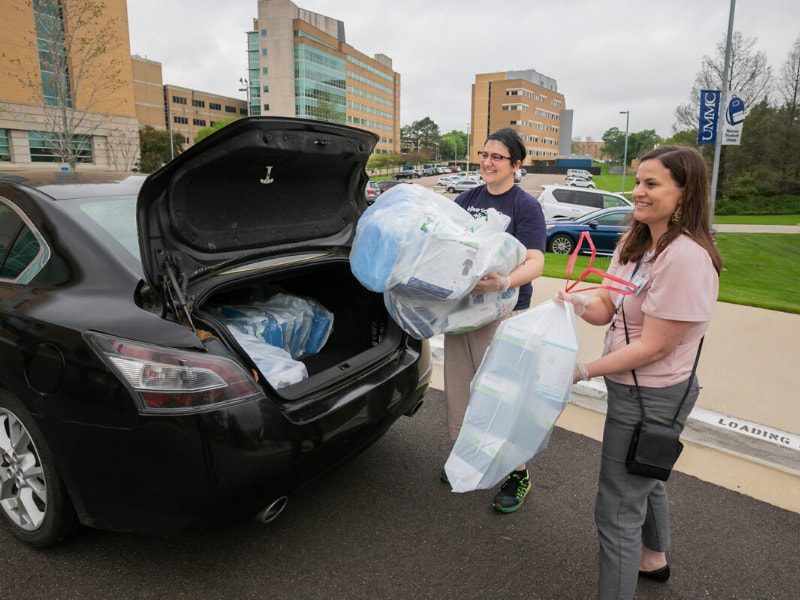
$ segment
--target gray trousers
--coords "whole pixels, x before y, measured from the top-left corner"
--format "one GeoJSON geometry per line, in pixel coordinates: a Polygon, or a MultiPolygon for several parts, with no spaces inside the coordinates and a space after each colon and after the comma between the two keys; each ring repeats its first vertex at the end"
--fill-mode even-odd
{"type": "MultiPolygon", "coordinates": [[[[664,481],[628,474],[624,463],[635,426],[642,419],[635,386],[622,385],[606,379],[608,395],[608,409],[604,429],[601,465],[595,509],[595,514],[599,543],[599,571],[598,600],[628,600],[633,598],[638,577],[642,544],[653,551],[666,552],[670,545],[669,508],[664,481]]],[[[639,387],[648,421],[670,425],[689,380],[664,388],[639,387]]],[[[699,393],[696,376],[675,425],[681,432],[699,393]]]]}

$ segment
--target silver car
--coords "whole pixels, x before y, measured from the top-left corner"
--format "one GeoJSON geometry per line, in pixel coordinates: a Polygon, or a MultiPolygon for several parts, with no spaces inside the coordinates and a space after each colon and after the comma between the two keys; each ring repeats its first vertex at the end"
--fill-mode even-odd
{"type": "Polygon", "coordinates": [[[454,193],[466,191],[475,187],[476,187],[482,184],[477,181],[470,179],[461,179],[454,181],[452,181],[446,185],[446,191],[449,193],[454,193]]]}

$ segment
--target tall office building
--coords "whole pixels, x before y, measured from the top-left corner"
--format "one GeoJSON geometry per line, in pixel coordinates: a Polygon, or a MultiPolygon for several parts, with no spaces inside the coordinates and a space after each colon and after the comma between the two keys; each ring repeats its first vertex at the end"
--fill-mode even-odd
{"type": "Polygon", "coordinates": [[[558,92],[556,80],[529,69],[530,70],[477,74],[472,89],[470,139],[470,158],[474,159],[489,134],[502,127],[511,127],[519,132],[525,143],[527,155],[522,164],[527,165],[553,161],[560,156],[569,156],[571,152],[572,122],[572,110],[566,109],[564,95],[558,92]]]}
{"type": "Polygon", "coordinates": [[[138,156],[139,142],[132,80],[126,0],[105,0],[102,19],[82,21],[72,12],[78,5],[46,0],[23,2],[16,0],[0,0],[0,147],[0,169],[64,167],[56,150],[59,144],[69,145],[82,169],[130,170],[138,156]],[[103,45],[106,51],[86,61],[82,52],[94,45],[103,45]],[[70,122],[69,127],[62,126],[65,116],[70,122]]]}
{"type": "Polygon", "coordinates": [[[286,116],[333,121],[369,130],[380,137],[375,153],[400,153],[400,74],[393,71],[391,58],[381,54],[369,57],[346,43],[345,24],[341,21],[302,9],[289,0],[259,0],[253,31],[248,32],[248,101],[251,115],[286,116]]]}

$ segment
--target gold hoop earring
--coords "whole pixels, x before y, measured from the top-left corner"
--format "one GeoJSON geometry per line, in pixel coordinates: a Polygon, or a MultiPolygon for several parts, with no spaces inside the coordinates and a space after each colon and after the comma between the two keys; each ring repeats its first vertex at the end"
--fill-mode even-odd
{"type": "Polygon", "coordinates": [[[678,224],[680,221],[682,214],[682,210],[680,205],[678,205],[676,209],[673,213],[670,220],[672,224],[678,224]]]}

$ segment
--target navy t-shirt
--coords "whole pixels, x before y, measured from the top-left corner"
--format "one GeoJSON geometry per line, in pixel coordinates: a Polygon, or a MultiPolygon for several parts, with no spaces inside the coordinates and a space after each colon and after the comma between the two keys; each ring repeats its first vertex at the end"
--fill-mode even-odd
{"type": "MultiPolygon", "coordinates": [[[[542,210],[537,200],[518,186],[514,185],[506,192],[499,195],[493,195],[489,193],[485,184],[461,193],[454,201],[469,212],[476,218],[485,217],[487,208],[493,208],[512,218],[506,231],[515,237],[528,249],[537,249],[544,252],[546,239],[545,226],[545,221],[542,210]]],[[[532,286],[530,282],[520,287],[518,302],[513,310],[520,310],[529,308],[532,295],[532,286]]]]}

